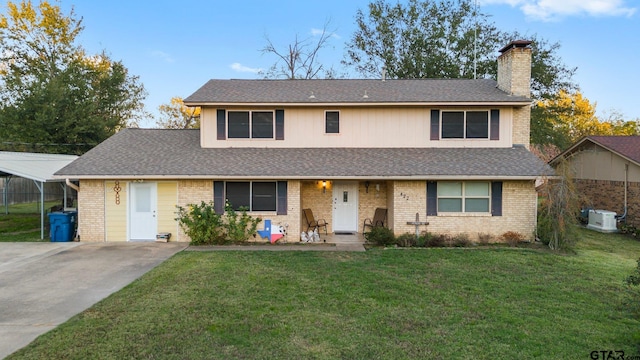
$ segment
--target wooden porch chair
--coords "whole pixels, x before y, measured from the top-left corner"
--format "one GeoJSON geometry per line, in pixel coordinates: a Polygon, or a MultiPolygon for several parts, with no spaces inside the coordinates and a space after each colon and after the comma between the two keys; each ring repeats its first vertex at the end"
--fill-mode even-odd
{"type": "Polygon", "coordinates": [[[362,230],[363,234],[368,226],[370,228],[379,227],[384,227],[387,220],[387,209],[385,208],[376,208],[373,219],[369,218],[365,218],[363,225],[363,232],[362,230]]]}
{"type": "Polygon", "coordinates": [[[327,227],[328,223],[323,219],[315,219],[312,211],[309,207],[308,209],[303,209],[303,213],[305,220],[307,224],[307,232],[311,229],[316,227],[320,228],[324,227],[325,233],[326,236],[327,232],[327,227]]]}

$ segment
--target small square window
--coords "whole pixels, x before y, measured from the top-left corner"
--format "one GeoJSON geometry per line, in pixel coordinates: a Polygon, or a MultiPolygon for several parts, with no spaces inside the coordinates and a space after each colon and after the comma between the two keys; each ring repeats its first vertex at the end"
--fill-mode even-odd
{"type": "Polygon", "coordinates": [[[273,138],[273,112],[261,112],[255,111],[251,113],[252,117],[252,131],[252,138],[273,138]]]}
{"type": "Polygon", "coordinates": [[[326,133],[339,133],[339,112],[337,111],[326,111],[325,114],[325,118],[326,120],[325,125],[325,129],[326,133]]]}

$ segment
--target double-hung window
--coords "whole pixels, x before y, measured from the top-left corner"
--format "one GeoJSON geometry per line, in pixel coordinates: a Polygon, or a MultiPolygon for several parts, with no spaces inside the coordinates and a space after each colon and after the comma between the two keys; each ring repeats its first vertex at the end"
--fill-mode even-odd
{"type": "Polygon", "coordinates": [[[442,116],[441,120],[442,124],[442,130],[441,139],[489,139],[489,111],[442,111],[442,116]]]}
{"type": "Polygon", "coordinates": [[[239,210],[241,207],[250,211],[276,211],[277,207],[277,182],[273,181],[255,181],[251,182],[226,182],[226,199],[234,210],[239,210]]]}
{"type": "Polygon", "coordinates": [[[484,213],[490,212],[490,201],[491,197],[490,190],[491,186],[490,182],[477,181],[471,182],[447,181],[437,183],[437,212],[444,212],[484,213]]]}
{"type": "Polygon", "coordinates": [[[228,111],[228,138],[242,138],[265,139],[274,139],[274,115],[273,111],[228,111]]]}
{"type": "Polygon", "coordinates": [[[332,133],[339,133],[340,126],[340,122],[339,117],[340,113],[337,111],[326,111],[325,114],[325,133],[329,134],[332,133]]]}

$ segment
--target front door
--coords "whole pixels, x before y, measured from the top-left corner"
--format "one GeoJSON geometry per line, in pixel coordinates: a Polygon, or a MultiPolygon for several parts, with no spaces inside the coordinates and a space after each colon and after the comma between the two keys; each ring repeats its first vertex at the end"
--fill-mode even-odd
{"type": "Polygon", "coordinates": [[[155,240],[157,228],[157,184],[148,182],[138,183],[132,182],[130,185],[130,215],[129,228],[130,234],[129,239],[132,241],[151,241],[155,240]]]}
{"type": "Polygon", "coordinates": [[[333,232],[357,232],[358,226],[357,222],[358,214],[358,182],[333,182],[333,232]]]}

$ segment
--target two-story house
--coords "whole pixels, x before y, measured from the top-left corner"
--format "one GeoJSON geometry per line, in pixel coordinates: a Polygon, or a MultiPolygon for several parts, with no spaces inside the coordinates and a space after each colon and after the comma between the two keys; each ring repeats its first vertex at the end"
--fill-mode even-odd
{"type": "Polygon", "coordinates": [[[414,231],[415,213],[430,224],[421,229],[436,233],[467,233],[473,238],[479,233],[498,235],[513,230],[531,238],[535,230],[537,197],[534,182],[537,177],[551,174],[553,170],[529,152],[531,48],[528,41],[515,41],[504,47],[498,60],[498,81],[486,79],[336,80],[211,80],[186,99],[185,105],[201,107],[201,128],[197,130],[129,129],[121,131],[58,172],[58,176],[79,180],[79,230],[82,241],[154,240],[157,233],[172,232],[176,241],[188,241],[175,220],[176,205],[213,201],[218,211],[222,211],[225,200],[236,207],[247,206],[251,214],[288,227],[289,240],[294,241],[302,230],[307,230],[302,209],[311,208],[316,217],[327,220],[329,232],[361,232],[364,219],[372,217],[376,208],[387,208],[387,226],[397,234],[414,231]]]}

